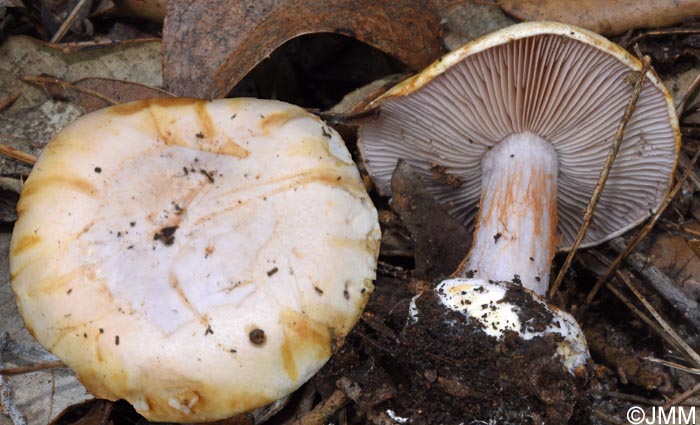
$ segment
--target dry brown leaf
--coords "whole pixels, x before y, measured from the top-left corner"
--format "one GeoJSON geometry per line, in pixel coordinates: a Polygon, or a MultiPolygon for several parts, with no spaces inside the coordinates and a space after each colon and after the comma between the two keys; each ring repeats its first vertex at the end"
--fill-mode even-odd
{"type": "Polygon", "coordinates": [[[660,234],[656,237],[649,253],[652,264],[674,279],[674,282],[690,297],[696,300],[700,300],[700,259],[695,253],[691,244],[692,241],[688,241],[681,235],[660,234]]]}
{"type": "Polygon", "coordinates": [[[441,47],[439,19],[428,0],[258,0],[232,1],[210,0],[196,1],[173,0],[168,3],[168,10],[163,30],[164,56],[164,76],[166,89],[176,95],[209,98],[223,97],[257,64],[285,42],[299,35],[313,33],[336,33],[349,36],[373,46],[393,56],[413,69],[422,69],[441,54],[441,47]]]}
{"type": "Polygon", "coordinates": [[[55,77],[45,76],[29,76],[22,79],[26,82],[30,82],[40,85],[54,98],[70,100],[78,106],[86,113],[114,105],[142,99],[172,97],[173,95],[163,90],[137,83],[126,81],[104,78],[87,78],[79,80],[74,83],[55,77]]]}
{"type": "Polygon", "coordinates": [[[114,43],[107,45],[94,45],[90,49],[84,44],[78,45],[60,46],[43,43],[33,38],[22,36],[9,36],[0,46],[0,99],[21,93],[20,97],[9,110],[17,110],[40,105],[47,100],[46,94],[40,89],[23,82],[20,77],[27,75],[49,74],[70,81],[96,77],[130,81],[154,87],[162,87],[162,66],[160,50],[161,45],[160,41],[134,41],[114,43]]]}
{"type": "Polygon", "coordinates": [[[519,19],[528,21],[541,20],[557,21],[583,27],[603,35],[609,36],[621,34],[631,29],[656,27],[672,25],[688,19],[700,16],[700,0],[579,0],[575,1],[561,0],[499,0],[498,2],[505,12],[519,19]]]}

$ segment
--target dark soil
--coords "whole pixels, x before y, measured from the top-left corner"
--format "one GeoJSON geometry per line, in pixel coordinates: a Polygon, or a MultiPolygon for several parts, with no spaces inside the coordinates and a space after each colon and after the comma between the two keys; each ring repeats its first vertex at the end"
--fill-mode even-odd
{"type": "MultiPolygon", "coordinates": [[[[408,318],[408,308],[412,294],[405,290],[406,283],[393,279],[380,279],[362,322],[327,366],[315,379],[324,394],[333,390],[332,384],[344,375],[360,385],[363,396],[357,405],[370,418],[390,411],[398,417],[410,419],[410,423],[431,424],[460,424],[479,420],[518,424],[566,424],[583,392],[587,378],[573,376],[557,361],[551,359],[559,339],[553,336],[525,341],[515,332],[508,332],[502,340],[486,335],[478,324],[470,323],[463,315],[444,308],[431,289],[415,299],[420,318],[413,324],[408,318]]],[[[509,291],[508,299],[531,299],[522,289],[515,287],[509,291]]],[[[544,325],[552,319],[543,314],[541,303],[530,303],[537,310],[533,313],[544,325]]]]}

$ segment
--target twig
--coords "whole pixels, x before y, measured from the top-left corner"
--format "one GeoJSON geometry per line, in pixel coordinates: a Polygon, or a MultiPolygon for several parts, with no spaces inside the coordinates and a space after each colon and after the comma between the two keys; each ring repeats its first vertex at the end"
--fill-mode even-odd
{"type": "Polygon", "coordinates": [[[697,174],[693,169],[694,164],[691,163],[691,160],[688,159],[684,153],[679,156],[679,166],[685,170],[686,172],[689,167],[691,170],[689,173],[688,179],[695,187],[696,191],[700,191],[700,178],[697,174]]]}
{"type": "Polygon", "coordinates": [[[4,100],[5,101],[0,102],[0,112],[2,112],[13,105],[15,101],[19,98],[20,94],[21,93],[18,93],[4,100]]]}
{"type": "Polygon", "coordinates": [[[609,266],[605,273],[599,278],[594,286],[589,293],[586,299],[586,304],[590,304],[600,288],[610,277],[614,271],[625,258],[630,254],[657,223],[661,216],[673,199],[681,189],[683,184],[690,174],[695,164],[700,156],[700,149],[695,154],[686,168],[681,178],[676,184],[671,191],[667,193],[657,211],[652,218],[627,246],[613,261],[609,266]]]}
{"type": "Polygon", "coordinates": [[[22,374],[30,373],[40,371],[48,369],[63,368],[68,367],[61,361],[55,361],[51,362],[44,362],[26,366],[22,366],[10,368],[0,368],[0,375],[5,376],[17,375],[22,374]]]}
{"type": "Polygon", "coordinates": [[[319,404],[310,412],[292,423],[294,425],[321,425],[329,423],[329,419],[339,410],[349,402],[350,398],[340,389],[336,389],[330,396],[319,404]]]}
{"type": "Polygon", "coordinates": [[[595,391],[591,394],[594,396],[603,397],[608,397],[620,399],[653,406],[660,406],[664,404],[664,402],[655,400],[651,400],[646,398],[631,394],[622,393],[614,391],[604,391],[595,391]]]}
{"type": "Polygon", "coordinates": [[[51,39],[51,43],[58,43],[63,37],[76,20],[79,14],[86,4],[88,0],[80,0],[76,5],[68,16],[58,30],[51,39]]]}
{"type": "Polygon", "coordinates": [[[700,382],[688,390],[678,395],[670,400],[666,403],[665,403],[663,407],[666,408],[676,405],[678,405],[694,395],[700,391],[700,382]]]}
{"type": "MultiPolygon", "coordinates": [[[[606,282],[605,287],[622,302],[638,317],[654,331],[659,336],[678,352],[683,351],[683,348],[662,328],[648,316],[636,307],[631,300],[618,289],[615,285],[610,282],[606,282]]],[[[589,250],[588,252],[601,263],[605,265],[610,263],[608,259],[595,250],[589,250]]],[[[585,262],[586,266],[596,274],[601,275],[600,271],[591,268],[592,266],[592,262],[585,262]]],[[[588,305],[583,308],[587,308],[588,305]]]]}
{"type": "Polygon", "coordinates": [[[642,68],[636,82],[630,99],[622,119],[619,124],[611,147],[610,148],[606,161],[592,194],[584,215],[583,221],[576,238],[558,274],[556,279],[549,292],[549,298],[552,299],[562,282],[583,239],[592,220],[595,208],[602,194],[606,182],[620,147],[626,127],[631,118],[636,106],[647,73],[650,68],[650,57],[645,55],[642,59],[642,68]]]}
{"type": "MultiPolygon", "coordinates": [[[[689,297],[675,285],[672,279],[651,263],[647,257],[637,252],[633,252],[625,258],[625,262],[636,272],[643,276],[658,293],[685,317],[698,329],[700,329],[700,304],[689,297]]],[[[614,239],[609,242],[609,246],[618,252],[622,252],[625,248],[625,241],[620,237],[614,239]]]]}
{"type": "Polygon", "coordinates": [[[646,31],[632,38],[624,44],[624,47],[630,46],[644,38],[650,36],[663,36],[667,35],[688,34],[695,34],[700,33],[700,29],[694,28],[669,28],[671,29],[654,30],[646,31]]]}
{"type": "Polygon", "coordinates": [[[700,88],[700,73],[698,73],[687,89],[685,93],[681,97],[679,103],[677,107],[677,114],[679,119],[683,117],[689,105],[695,97],[697,93],[700,88]]]}
{"type": "Polygon", "coordinates": [[[21,161],[30,165],[33,165],[36,161],[36,157],[30,154],[21,151],[6,145],[0,144],[0,154],[4,155],[17,160],[21,161]]]}
{"type": "Polygon", "coordinates": [[[687,359],[696,367],[700,367],[700,355],[682,339],[672,327],[661,316],[641,293],[637,289],[632,283],[630,279],[618,270],[617,269],[616,275],[633,293],[664,330],[682,349],[681,353],[685,354],[687,359]]]}
{"type": "Polygon", "coordinates": [[[678,363],[665,360],[653,357],[642,357],[643,359],[654,363],[658,363],[671,368],[681,370],[687,373],[696,375],[700,375],[700,368],[693,368],[682,365],[678,363]]]}
{"type": "MultiPolygon", "coordinates": [[[[25,425],[27,424],[26,420],[15,404],[13,398],[12,389],[6,376],[0,376],[0,402],[5,412],[10,418],[14,425],[25,425]]],[[[0,336],[0,366],[4,365],[4,351],[9,341],[9,334],[6,332],[0,336]]]]}

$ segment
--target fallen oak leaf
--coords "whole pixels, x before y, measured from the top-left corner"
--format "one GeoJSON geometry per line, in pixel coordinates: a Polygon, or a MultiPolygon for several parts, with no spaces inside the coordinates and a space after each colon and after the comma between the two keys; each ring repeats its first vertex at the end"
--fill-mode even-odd
{"type": "Polygon", "coordinates": [[[73,83],[56,77],[42,75],[40,76],[23,76],[22,81],[39,85],[53,98],[66,99],[76,104],[83,112],[87,113],[110,106],[142,99],[174,97],[172,94],[160,89],[137,83],[127,81],[105,78],[84,78],[73,83]]]}
{"type": "Polygon", "coordinates": [[[164,79],[167,90],[179,96],[191,96],[203,98],[223,97],[255,66],[285,42],[299,35],[314,33],[337,33],[355,38],[389,54],[415,70],[422,69],[438,57],[442,48],[438,15],[428,0],[295,0],[231,1],[209,0],[197,1],[171,0],[169,4],[163,31],[164,79]]]}
{"type": "Polygon", "coordinates": [[[498,3],[505,12],[519,19],[531,21],[536,20],[556,21],[576,25],[606,36],[618,35],[632,29],[658,27],[672,25],[688,19],[700,16],[700,0],[677,0],[673,1],[645,0],[579,0],[575,2],[564,0],[499,0],[498,3]]]}

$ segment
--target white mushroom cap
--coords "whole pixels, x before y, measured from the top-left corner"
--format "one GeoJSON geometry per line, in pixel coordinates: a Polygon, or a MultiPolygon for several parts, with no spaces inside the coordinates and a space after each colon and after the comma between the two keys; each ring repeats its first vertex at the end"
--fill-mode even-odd
{"type": "Polygon", "coordinates": [[[148,420],[190,422],[220,419],[257,408],[289,394],[313,375],[327,360],[358,319],[372,290],[380,236],[377,215],[351,158],[338,134],[303,109],[280,102],[245,99],[206,101],[191,99],[160,99],[115,106],[82,117],[59,133],[42,154],[25,186],[18,207],[20,217],[15,226],[10,257],[12,283],[23,318],[36,339],[74,369],[82,383],[99,398],[129,400],[148,420]]]}
{"type": "MultiPolygon", "coordinates": [[[[456,175],[463,184],[458,190],[427,177],[428,188],[459,218],[471,223],[477,210],[481,189],[481,161],[485,152],[511,134],[529,132],[551,142],[559,158],[558,198],[560,249],[567,249],[572,244],[630,95],[636,76],[630,71],[641,71],[641,63],[623,49],[600,36],[580,28],[558,23],[530,22],[512,26],[486,36],[444,56],[421,73],[399,84],[373,104],[382,108],[379,118],[360,127],[360,148],[368,170],[382,195],[390,195],[390,178],[398,159],[404,159],[428,177],[434,164],[445,167],[448,174],[456,175]]],[[[655,73],[649,72],[637,105],[583,245],[591,246],[623,233],[643,220],[656,210],[670,184],[680,143],[680,130],[671,97],[655,73]]]]}
{"type": "Polygon", "coordinates": [[[562,364],[572,374],[576,373],[577,369],[586,364],[590,357],[583,332],[573,317],[568,313],[546,303],[530,290],[520,288],[526,294],[545,311],[552,315],[548,325],[543,329],[534,328],[532,323],[522,322],[518,313],[525,307],[504,300],[507,292],[513,286],[506,282],[490,282],[477,278],[453,278],[442,281],[436,288],[436,293],[445,307],[463,314],[470,320],[476,321],[482,324],[484,333],[502,340],[505,332],[510,331],[518,333],[523,339],[528,340],[548,334],[555,334],[561,337],[554,355],[558,356],[562,364]]]}

